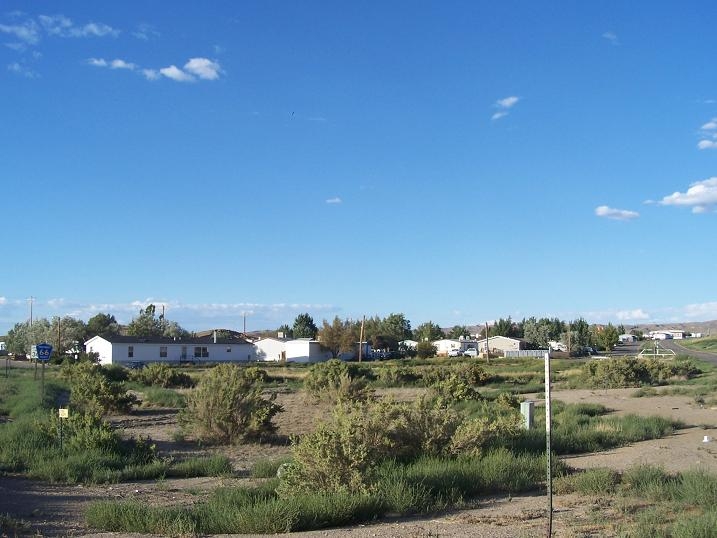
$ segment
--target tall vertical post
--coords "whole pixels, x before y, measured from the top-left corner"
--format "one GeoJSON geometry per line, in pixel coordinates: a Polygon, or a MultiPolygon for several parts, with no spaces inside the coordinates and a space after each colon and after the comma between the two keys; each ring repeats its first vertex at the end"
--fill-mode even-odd
{"type": "Polygon", "coordinates": [[[545,409],[546,431],[546,455],[547,477],[548,522],[547,533],[548,538],[552,537],[552,522],[553,518],[552,495],[552,473],[551,450],[551,383],[550,360],[550,352],[546,352],[544,357],[545,359],[545,409]]]}
{"type": "Polygon", "coordinates": [[[362,319],[360,331],[359,343],[358,362],[361,362],[362,360],[363,342],[364,336],[365,314],[362,319]]]}

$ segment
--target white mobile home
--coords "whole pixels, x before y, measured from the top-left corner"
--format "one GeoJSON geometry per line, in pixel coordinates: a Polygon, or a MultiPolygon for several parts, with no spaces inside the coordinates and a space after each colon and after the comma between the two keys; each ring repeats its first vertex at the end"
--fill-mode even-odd
{"type": "Polygon", "coordinates": [[[195,338],[178,339],[157,337],[151,338],[142,338],[130,336],[110,336],[106,337],[96,336],[85,342],[86,351],[99,354],[99,364],[118,364],[127,366],[136,363],[164,362],[171,363],[193,362],[199,363],[236,362],[247,362],[251,360],[254,352],[254,346],[242,339],[235,338],[229,339],[216,338],[211,336],[195,338]]]}
{"type": "Polygon", "coordinates": [[[307,339],[303,339],[288,340],[285,344],[287,362],[310,363],[321,362],[326,361],[332,358],[332,353],[322,348],[320,342],[315,340],[307,339]]]}
{"type": "MultiPolygon", "coordinates": [[[[521,339],[517,339],[503,336],[489,336],[487,347],[490,352],[500,352],[525,350],[527,346],[525,341],[521,339]]],[[[480,353],[486,352],[486,339],[476,341],[476,347],[480,353]]]]}
{"type": "Polygon", "coordinates": [[[257,340],[254,344],[254,351],[252,360],[256,361],[279,362],[286,360],[286,345],[287,339],[268,337],[257,340]]]}

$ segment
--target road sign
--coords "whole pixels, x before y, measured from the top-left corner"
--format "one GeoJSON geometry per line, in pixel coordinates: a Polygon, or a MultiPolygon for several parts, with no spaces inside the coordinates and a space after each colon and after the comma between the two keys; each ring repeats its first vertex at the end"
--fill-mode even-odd
{"type": "Polygon", "coordinates": [[[58,414],[59,418],[63,419],[67,419],[69,416],[69,409],[67,408],[59,408],[58,410],[58,414]]]}
{"type": "Polygon", "coordinates": [[[37,346],[35,345],[31,345],[31,354],[30,358],[33,360],[37,360],[37,346]]]}
{"type": "Polygon", "coordinates": [[[52,346],[48,344],[45,343],[36,345],[37,353],[37,359],[41,361],[49,361],[52,351],[52,346]]]}

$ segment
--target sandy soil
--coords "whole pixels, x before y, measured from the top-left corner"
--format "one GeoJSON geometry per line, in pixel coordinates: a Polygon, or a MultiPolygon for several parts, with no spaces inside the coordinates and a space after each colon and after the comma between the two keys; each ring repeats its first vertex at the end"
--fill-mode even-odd
{"type": "MultiPolygon", "coordinates": [[[[167,505],[196,503],[216,487],[249,483],[248,472],[256,460],[289,454],[288,444],[257,445],[198,450],[192,443],[177,443],[173,439],[176,428],[176,412],[152,409],[116,418],[115,423],[129,435],[150,435],[163,453],[180,456],[218,450],[230,457],[237,472],[237,478],[172,479],[124,484],[93,486],[73,486],[51,485],[18,477],[0,477],[0,514],[9,513],[28,522],[34,532],[47,536],[121,536],[116,534],[91,534],[83,520],[83,511],[89,502],[101,499],[138,499],[145,503],[167,505]]],[[[638,443],[606,452],[564,458],[567,464],[577,468],[605,466],[621,470],[637,463],[657,463],[672,472],[700,466],[717,472],[717,441],[702,443],[703,437],[707,435],[717,439],[717,409],[700,408],[690,397],[670,396],[631,398],[634,389],[576,390],[554,393],[554,398],[568,402],[593,402],[602,404],[620,414],[660,415],[680,420],[691,426],[668,438],[638,443]]],[[[523,537],[544,536],[546,525],[546,500],[544,496],[526,495],[511,498],[506,496],[483,499],[475,508],[428,518],[389,518],[372,524],[294,534],[301,538],[436,537],[523,537]]],[[[329,411],[328,406],[310,404],[296,394],[280,394],[277,400],[286,410],[277,417],[280,435],[285,437],[311,430],[329,411]]],[[[554,536],[571,536],[574,522],[584,518],[590,503],[572,496],[559,496],[554,499],[554,536]]],[[[412,399],[420,389],[390,391],[395,399],[412,399]]]]}

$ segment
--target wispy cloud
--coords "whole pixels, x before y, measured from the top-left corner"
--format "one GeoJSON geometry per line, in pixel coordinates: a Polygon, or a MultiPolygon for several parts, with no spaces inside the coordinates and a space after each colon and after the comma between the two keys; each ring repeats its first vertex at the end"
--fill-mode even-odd
{"type": "Polygon", "coordinates": [[[595,210],[595,216],[616,220],[630,220],[639,217],[639,213],[634,211],[628,210],[611,208],[605,205],[601,205],[603,206],[598,206],[595,210]]]}
{"type": "Polygon", "coordinates": [[[14,62],[7,65],[7,70],[14,74],[22,76],[26,78],[32,79],[39,78],[40,74],[25,65],[18,62],[14,62]]]}
{"type": "Polygon", "coordinates": [[[605,39],[609,42],[614,46],[616,46],[620,44],[618,36],[613,32],[609,31],[606,32],[601,35],[605,39]]]}
{"type": "Polygon", "coordinates": [[[147,23],[140,23],[132,33],[135,38],[145,41],[156,38],[160,37],[161,35],[155,28],[155,27],[147,23]]]}
{"type": "Polygon", "coordinates": [[[338,197],[333,197],[325,200],[326,203],[329,204],[340,204],[342,203],[342,199],[341,198],[337,196],[338,197]]]}
{"type": "MultiPolygon", "coordinates": [[[[118,322],[125,324],[135,317],[150,304],[154,304],[160,313],[163,306],[167,317],[190,330],[198,330],[221,327],[226,328],[239,328],[246,314],[248,329],[272,329],[284,323],[291,323],[298,313],[309,312],[317,322],[322,318],[330,319],[341,312],[341,308],[331,304],[311,303],[252,303],[246,302],[224,303],[187,303],[177,300],[150,298],[124,302],[88,303],[61,298],[37,299],[34,304],[36,317],[69,316],[85,320],[99,313],[108,313],[114,315],[118,322]]],[[[9,326],[27,320],[27,301],[23,299],[1,299],[0,304],[0,322],[9,326]]]]}
{"type": "Polygon", "coordinates": [[[63,15],[40,15],[38,18],[46,33],[51,36],[79,38],[84,37],[99,37],[108,36],[117,37],[121,31],[103,23],[91,22],[78,26],[69,18],[63,15]]]}
{"type": "Polygon", "coordinates": [[[510,110],[520,101],[520,98],[516,96],[509,96],[498,100],[494,103],[494,107],[499,110],[491,115],[491,120],[495,121],[508,115],[510,110]]]}
{"type": "Polygon", "coordinates": [[[702,213],[711,212],[717,203],[717,177],[712,177],[704,180],[692,183],[685,192],[676,192],[663,198],[659,203],[661,205],[667,205],[691,207],[693,213],[702,213]]]}
{"type": "Polygon", "coordinates": [[[615,317],[620,321],[631,321],[646,320],[650,319],[650,314],[641,308],[629,310],[619,310],[615,313],[615,317]]]}
{"type": "Polygon", "coordinates": [[[151,81],[158,80],[161,76],[160,74],[157,70],[153,69],[142,69],[142,73],[144,77],[148,80],[153,80],[151,81]]]}
{"type": "Polygon", "coordinates": [[[12,35],[16,38],[27,44],[34,45],[40,41],[40,27],[35,21],[30,19],[19,24],[13,25],[8,25],[0,24],[0,33],[12,35]]]}
{"type": "Polygon", "coordinates": [[[108,61],[102,58],[91,58],[86,61],[90,65],[98,67],[106,67],[112,69],[119,69],[134,70],[138,67],[136,64],[120,59],[115,59],[111,61],[108,61]]]}
{"type": "Polygon", "coordinates": [[[714,117],[701,126],[699,134],[701,138],[696,146],[701,150],[710,149],[717,149],[717,118],[714,117]]]}

